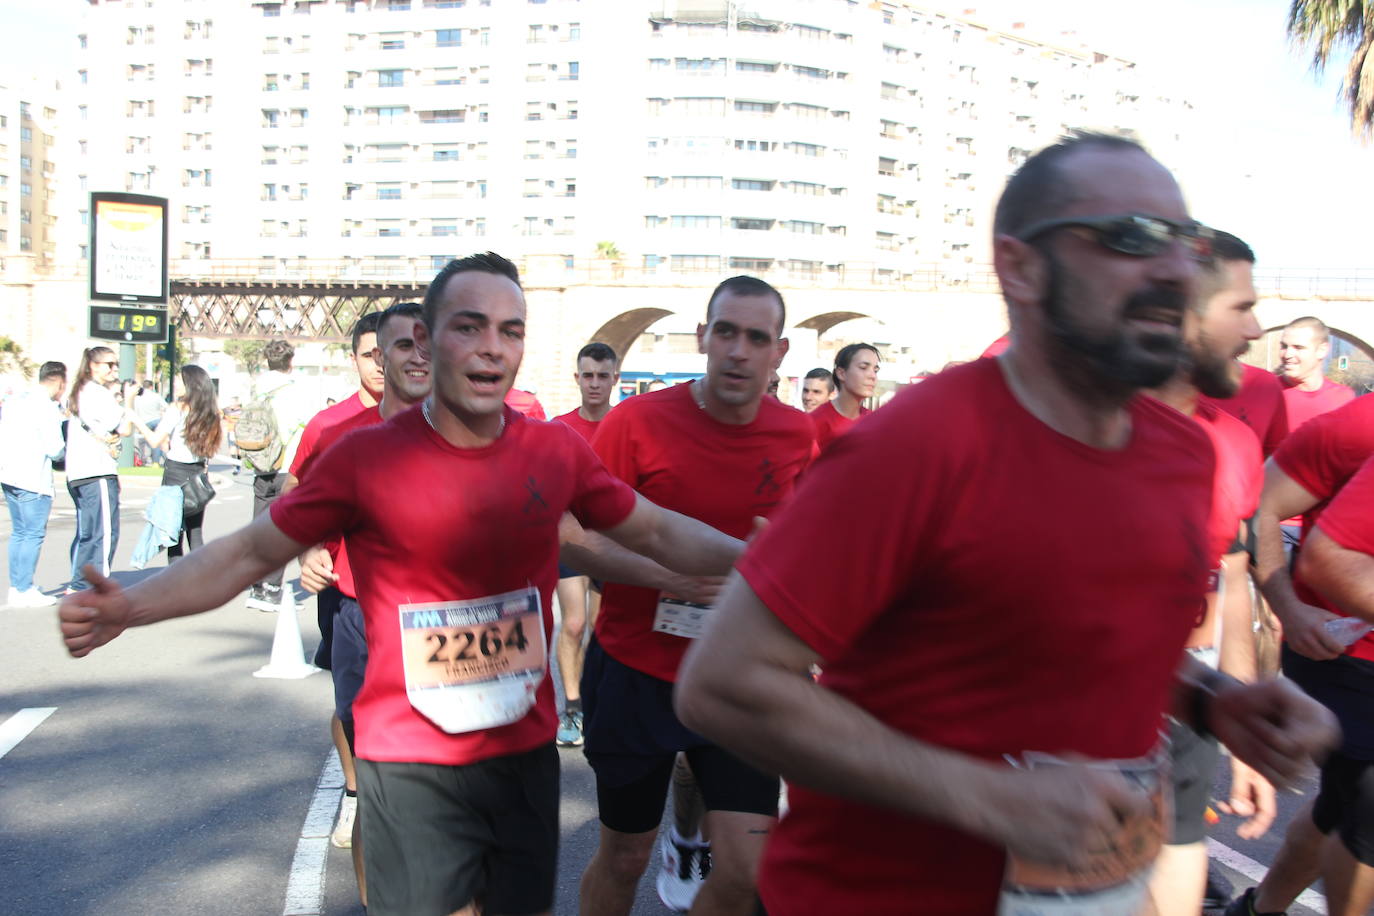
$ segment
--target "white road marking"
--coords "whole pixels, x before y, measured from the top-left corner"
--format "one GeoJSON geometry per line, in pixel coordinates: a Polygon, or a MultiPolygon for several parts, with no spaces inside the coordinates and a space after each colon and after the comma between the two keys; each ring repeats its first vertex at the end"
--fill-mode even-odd
{"type": "Polygon", "coordinates": [[[25,708],[20,710],[0,725],[0,759],[7,754],[44,721],[56,711],[56,707],[45,707],[43,708],[25,708]]]}
{"type": "MultiPolygon", "coordinates": [[[[1268,869],[1255,860],[1208,837],[1206,842],[1209,856],[1258,883],[1262,881],[1268,869]]],[[[1297,897],[1297,903],[1321,913],[1326,912],[1326,900],[1323,894],[1309,888],[1297,897]]]]}
{"type": "Polygon", "coordinates": [[[344,787],[344,778],[336,751],[331,749],[327,757],[307,812],[292,862],[285,898],[283,916],[322,916],[324,909],[325,876],[332,826],[344,787]]]}

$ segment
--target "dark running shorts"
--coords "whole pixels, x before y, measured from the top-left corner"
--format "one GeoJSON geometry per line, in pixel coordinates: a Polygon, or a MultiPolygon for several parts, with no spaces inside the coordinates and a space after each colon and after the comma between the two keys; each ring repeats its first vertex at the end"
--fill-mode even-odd
{"type": "Polygon", "coordinates": [[[1333,753],[1322,767],[1319,793],[1313,808],[1313,821],[1322,833],[1329,834],[1334,830],[1338,831],[1342,843],[1355,859],[1366,866],[1374,866],[1374,761],[1351,758],[1339,753],[1333,753]]]}
{"type": "Polygon", "coordinates": [[[780,783],[777,777],[764,774],[681,724],[672,707],[672,684],[626,666],[605,653],[594,636],[588,646],[581,685],[584,716],[585,754],[596,775],[600,823],[617,832],[642,833],[656,829],[661,821],[676,753],[685,752],[703,796],[706,809],[777,816],[780,783]]]}
{"type": "Polygon", "coordinates": [[[331,672],[333,681],[335,701],[335,713],[343,725],[350,751],[354,750],[354,722],[352,712],[352,704],[363,684],[368,656],[363,617],[360,607],[354,599],[342,595],[334,626],[332,666],[331,672]]]}
{"type": "Polygon", "coordinates": [[[528,752],[490,759],[463,766],[357,761],[359,803],[370,916],[445,916],[475,900],[481,901],[484,912],[518,916],[552,909],[558,844],[559,757],[552,742],[528,752]]]}
{"type": "Polygon", "coordinates": [[[1355,759],[1374,760],[1374,662],[1346,655],[1327,661],[1314,661],[1292,650],[1285,644],[1282,650],[1282,667],[1284,674],[1314,699],[1326,706],[1337,717],[1343,733],[1342,754],[1355,759]]]}
{"type": "Polygon", "coordinates": [[[334,620],[343,594],[335,587],[331,586],[316,594],[317,620],[321,640],[314,657],[314,664],[318,667],[329,670],[332,663],[332,645],[334,620]]]}

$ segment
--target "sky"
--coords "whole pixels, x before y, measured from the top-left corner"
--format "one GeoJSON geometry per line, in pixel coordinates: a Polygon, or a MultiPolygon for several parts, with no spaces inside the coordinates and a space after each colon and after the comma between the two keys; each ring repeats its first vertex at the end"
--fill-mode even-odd
{"type": "MultiPolygon", "coordinates": [[[[1343,59],[1321,80],[1312,75],[1307,58],[1291,49],[1285,35],[1287,0],[959,0],[925,0],[927,6],[957,14],[973,8],[975,18],[1001,26],[1023,20],[1029,37],[1047,40],[1067,30],[1099,50],[1133,60],[1169,86],[1178,86],[1202,111],[1188,163],[1164,163],[1177,169],[1195,217],[1247,239],[1257,251],[1260,269],[1341,274],[1342,270],[1372,270],[1364,224],[1374,213],[1374,146],[1363,146],[1351,134],[1337,95],[1343,59]]],[[[0,0],[0,35],[5,35],[5,72],[70,74],[80,13],[87,0],[0,0]]]]}

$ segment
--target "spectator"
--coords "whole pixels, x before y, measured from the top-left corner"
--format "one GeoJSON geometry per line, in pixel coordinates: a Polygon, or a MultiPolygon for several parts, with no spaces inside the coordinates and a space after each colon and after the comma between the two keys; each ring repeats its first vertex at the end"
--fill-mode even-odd
{"type": "Polygon", "coordinates": [[[62,416],[58,404],[66,388],[66,366],[60,362],[50,361],[43,364],[39,372],[38,386],[33,390],[7,398],[0,420],[0,441],[6,444],[0,452],[0,479],[11,519],[12,531],[8,552],[9,568],[9,589],[6,605],[13,607],[41,607],[53,604],[55,599],[38,590],[32,581],[45,533],[53,498],[52,460],[60,457],[65,447],[61,430],[62,416]]]}
{"type": "Polygon", "coordinates": [[[72,385],[68,405],[71,418],[67,428],[66,459],[67,488],[77,512],[76,529],[71,551],[71,576],[67,594],[89,587],[81,571],[89,563],[106,575],[110,572],[119,536],[119,503],[120,487],[117,475],[117,459],[121,438],[130,434],[129,412],[118,401],[108,386],[113,382],[117,386],[117,358],[111,349],[101,346],[85,349],[72,385]]]}

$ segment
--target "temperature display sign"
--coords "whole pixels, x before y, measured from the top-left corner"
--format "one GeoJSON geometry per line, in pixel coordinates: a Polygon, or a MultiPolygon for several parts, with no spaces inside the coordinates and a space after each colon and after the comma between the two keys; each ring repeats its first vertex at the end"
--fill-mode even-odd
{"type": "Polygon", "coordinates": [[[168,339],[168,329],[167,312],[160,309],[141,309],[125,307],[91,305],[89,319],[89,337],[96,339],[135,343],[165,343],[168,339]]]}

